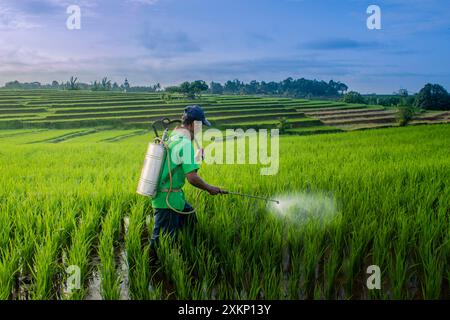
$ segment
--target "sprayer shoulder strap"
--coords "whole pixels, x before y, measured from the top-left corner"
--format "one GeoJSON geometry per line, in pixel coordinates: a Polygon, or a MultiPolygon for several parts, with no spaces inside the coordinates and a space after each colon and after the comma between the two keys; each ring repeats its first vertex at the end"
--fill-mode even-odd
{"type": "MultiPolygon", "coordinates": [[[[169,150],[173,150],[172,149],[174,142],[176,146],[177,143],[180,143],[180,139],[182,139],[182,137],[175,138],[174,140],[172,140],[173,139],[173,135],[170,139],[171,141],[168,144],[169,150]],[[177,139],[179,141],[175,140],[176,139],[177,139]]],[[[175,173],[178,168],[182,169],[182,165],[181,163],[172,168],[173,169],[169,172],[172,176],[173,177],[175,173]]],[[[163,185],[167,183],[170,179],[170,175],[168,173],[167,176],[161,181],[160,185],[163,185]]],[[[167,162],[170,161],[170,152],[166,155],[165,163],[166,161],[165,165],[167,165],[167,162]]]]}
{"type": "MultiPolygon", "coordinates": [[[[161,182],[160,185],[163,185],[167,183],[170,179],[170,175],[173,177],[177,169],[182,167],[181,163],[179,164],[174,166],[171,170],[169,176],[169,172],[166,176],[161,182]]],[[[165,163],[164,165],[167,166],[168,161],[172,161],[170,159],[170,152],[169,152],[166,154],[165,163]]],[[[173,150],[170,148],[169,146],[169,150],[173,150]]]]}
{"type": "MultiPolygon", "coordinates": [[[[164,185],[165,184],[169,181],[170,177],[170,176],[168,173],[167,176],[161,181],[160,185],[164,185]]],[[[176,164],[175,169],[174,167],[171,171],[172,178],[174,175],[175,171],[179,168],[181,168],[181,164],[177,165],[176,164]]]]}

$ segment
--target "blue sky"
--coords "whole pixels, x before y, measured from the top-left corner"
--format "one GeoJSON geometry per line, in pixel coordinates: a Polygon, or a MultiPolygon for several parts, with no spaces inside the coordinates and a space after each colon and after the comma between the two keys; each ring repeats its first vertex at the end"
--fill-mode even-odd
{"type": "Polygon", "coordinates": [[[236,78],[243,80],[281,80],[288,77],[343,81],[352,89],[366,93],[390,93],[403,87],[415,93],[427,82],[440,83],[450,90],[450,0],[341,0],[117,0],[0,0],[0,84],[11,80],[48,82],[66,80],[72,75],[87,83],[105,76],[121,84],[126,76],[132,85],[146,85],[158,82],[164,85],[176,84],[186,80],[223,81],[236,78]],[[379,5],[382,11],[382,30],[370,30],[366,28],[367,7],[372,4],[379,5]],[[71,3],[81,6],[81,30],[67,30],[66,25],[67,16],[66,9],[71,3]]]}

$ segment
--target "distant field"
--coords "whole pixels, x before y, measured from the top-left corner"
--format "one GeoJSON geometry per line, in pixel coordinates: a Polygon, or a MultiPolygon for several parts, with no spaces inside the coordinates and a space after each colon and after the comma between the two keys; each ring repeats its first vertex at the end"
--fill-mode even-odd
{"type": "MultiPolygon", "coordinates": [[[[179,118],[185,106],[191,104],[201,104],[214,126],[222,129],[236,127],[272,128],[277,126],[281,118],[287,118],[293,128],[289,133],[323,133],[374,127],[396,126],[395,110],[387,110],[382,107],[351,104],[331,101],[312,101],[301,99],[270,97],[204,95],[196,100],[184,100],[180,97],[167,101],[162,99],[162,95],[158,93],[137,93],[37,90],[0,90],[0,129],[13,128],[57,128],[61,129],[80,128],[97,128],[148,129],[152,122],[163,117],[179,118]],[[303,127],[319,127],[324,126],[324,130],[302,130],[303,127]],[[330,131],[330,127],[336,128],[330,131]]],[[[449,122],[449,113],[425,113],[411,123],[415,124],[449,122]]]]}

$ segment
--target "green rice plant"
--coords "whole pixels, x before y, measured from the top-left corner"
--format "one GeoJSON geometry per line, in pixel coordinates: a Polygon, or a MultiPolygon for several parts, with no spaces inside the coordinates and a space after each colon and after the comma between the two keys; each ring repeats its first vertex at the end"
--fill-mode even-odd
{"type": "Polygon", "coordinates": [[[210,251],[205,240],[200,243],[197,242],[194,236],[190,233],[182,232],[179,237],[181,246],[183,249],[181,252],[183,259],[192,265],[192,275],[197,284],[192,284],[196,287],[192,291],[192,299],[210,299],[219,273],[219,264],[215,255],[211,254],[214,250],[210,251]]]}
{"type": "Polygon", "coordinates": [[[296,300],[305,298],[305,291],[301,283],[302,272],[301,261],[301,252],[291,252],[291,269],[288,280],[288,295],[290,299],[296,300]]]}
{"type": "MultiPolygon", "coordinates": [[[[274,300],[278,300],[283,299],[284,295],[283,286],[283,273],[280,266],[275,266],[272,271],[266,270],[263,271],[263,277],[261,291],[261,298],[265,299],[274,300]]],[[[267,269],[266,265],[263,269],[267,269]]]]}
{"type": "Polygon", "coordinates": [[[411,227],[407,217],[404,213],[397,216],[396,226],[395,226],[398,231],[398,236],[393,242],[393,257],[389,260],[388,269],[389,277],[391,280],[392,288],[393,299],[401,299],[408,298],[406,290],[407,275],[410,268],[409,263],[407,258],[409,249],[414,238],[411,239],[411,227]]]}
{"type": "MultiPolygon", "coordinates": [[[[1,227],[0,232],[0,248],[5,248],[7,247],[10,240],[10,237],[12,232],[13,222],[10,216],[10,212],[12,212],[11,208],[7,205],[11,203],[6,203],[5,207],[2,205],[0,208],[0,223],[1,227]]],[[[1,258],[1,253],[0,256],[1,258]]]]}
{"type": "Polygon", "coordinates": [[[445,248],[444,244],[438,245],[440,241],[442,226],[445,222],[445,217],[446,213],[442,213],[441,217],[436,224],[430,223],[430,218],[425,211],[419,211],[418,216],[421,220],[421,231],[418,236],[419,238],[418,255],[419,255],[422,268],[422,294],[425,299],[439,299],[440,297],[444,267],[444,258],[443,249],[445,248]]]}
{"type": "Polygon", "coordinates": [[[111,207],[107,215],[103,220],[102,225],[102,231],[99,240],[99,249],[98,249],[100,260],[100,266],[101,288],[102,298],[106,300],[117,300],[120,296],[120,283],[121,279],[116,270],[117,268],[115,261],[115,255],[114,257],[115,247],[118,245],[121,220],[122,214],[119,206],[115,203],[115,207],[111,207]]]}
{"type": "Polygon", "coordinates": [[[56,261],[58,248],[58,239],[48,231],[42,240],[44,241],[43,245],[35,244],[38,248],[34,257],[32,274],[34,279],[34,287],[32,293],[32,299],[37,300],[46,300],[55,298],[55,291],[53,285],[53,280],[58,268],[56,261]]]}
{"type": "MultiPolygon", "coordinates": [[[[386,272],[388,263],[392,250],[392,236],[395,231],[391,229],[393,225],[386,221],[379,221],[377,230],[374,237],[372,253],[371,260],[371,265],[376,265],[380,267],[381,275],[380,273],[381,279],[385,279],[386,272]]],[[[383,287],[382,289],[378,290],[369,290],[369,294],[372,298],[376,299],[380,299],[385,290],[383,287]]]]}
{"type": "Polygon", "coordinates": [[[335,296],[337,291],[336,284],[338,275],[340,271],[340,267],[342,259],[341,255],[343,251],[343,236],[342,229],[338,221],[336,220],[328,240],[333,242],[325,249],[324,268],[324,281],[325,283],[323,288],[324,296],[328,299],[333,299],[335,296]]]}
{"type": "Polygon", "coordinates": [[[353,285],[355,281],[356,276],[360,273],[365,271],[364,268],[359,268],[366,256],[369,243],[372,239],[374,232],[372,231],[374,228],[374,221],[362,225],[360,224],[358,229],[356,229],[352,232],[351,237],[347,245],[349,249],[347,254],[343,261],[343,270],[346,282],[346,286],[347,294],[351,296],[354,288],[353,285]]]}
{"type": "Polygon", "coordinates": [[[160,243],[158,247],[158,256],[160,260],[162,268],[171,280],[174,286],[176,298],[183,300],[190,298],[190,293],[192,289],[192,285],[190,281],[191,268],[189,268],[180,253],[180,248],[174,243],[173,238],[169,235],[161,235],[160,239],[160,243]]]}
{"type": "Polygon", "coordinates": [[[142,238],[145,227],[145,218],[144,201],[139,201],[131,208],[131,212],[129,218],[128,230],[125,238],[129,276],[130,292],[133,298],[138,299],[149,299],[150,295],[149,287],[151,278],[150,269],[149,250],[148,246],[142,247],[142,238]]]}
{"type": "Polygon", "coordinates": [[[302,265],[302,273],[303,279],[302,284],[304,287],[308,296],[312,296],[313,295],[316,282],[319,270],[319,263],[323,256],[324,252],[324,248],[322,245],[323,238],[323,234],[321,230],[316,227],[314,221],[304,226],[303,248],[302,265]]]}
{"type": "MultiPolygon", "coordinates": [[[[139,300],[148,300],[157,297],[158,293],[151,289],[151,285],[150,280],[151,280],[150,267],[150,261],[149,252],[150,246],[148,245],[143,248],[141,253],[136,257],[135,264],[131,274],[130,279],[133,279],[132,285],[130,285],[130,290],[132,288],[133,298],[139,300]]],[[[161,292],[159,292],[160,297],[161,292]]]]}
{"type": "Polygon", "coordinates": [[[79,276],[80,288],[71,289],[68,293],[67,298],[73,300],[78,300],[83,299],[87,292],[85,286],[86,281],[90,270],[90,257],[93,250],[93,243],[96,237],[98,228],[102,215],[102,210],[100,206],[101,202],[89,203],[87,199],[83,206],[85,211],[83,214],[79,226],[74,231],[71,241],[71,245],[68,251],[65,263],[67,267],[74,266],[79,270],[79,276]]]}
{"type": "Polygon", "coordinates": [[[5,300],[10,299],[12,293],[15,280],[15,275],[17,271],[19,259],[18,253],[11,248],[12,244],[0,248],[0,300],[5,300]]]}
{"type": "MultiPolygon", "coordinates": [[[[26,267],[29,261],[32,263],[31,274],[33,282],[31,288],[31,298],[38,300],[54,299],[57,295],[58,287],[59,283],[55,284],[55,279],[59,270],[58,259],[62,246],[67,240],[67,231],[69,230],[74,218],[73,212],[67,207],[71,202],[67,202],[61,206],[57,198],[52,201],[48,199],[42,205],[42,213],[35,216],[35,230],[27,229],[26,225],[22,224],[18,224],[19,229],[24,227],[24,231],[21,246],[24,259],[22,261],[22,268],[26,267]],[[38,236],[33,236],[30,232],[36,232],[38,236]],[[29,245],[34,242],[34,248],[29,245]],[[32,262],[31,257],[34,253],[32,262]]],[[[25,210],[29,214],[34,211],[29,210],[25,210]]],[[[26,223],[22,220],[21,222],[26,223]]]]}

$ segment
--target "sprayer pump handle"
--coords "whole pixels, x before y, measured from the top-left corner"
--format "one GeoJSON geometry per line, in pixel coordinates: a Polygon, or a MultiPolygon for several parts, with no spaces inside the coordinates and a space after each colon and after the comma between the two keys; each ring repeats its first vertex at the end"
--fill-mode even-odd
{"type": "Polygon", "coordinates": [[[176,123],[181,123],[181,120],[171,120],[168,118],[164,118],[153,122],[151,126],[152,126],[154,132],[156,137],[159,138],[159,135],[156,126],[158,123],[162,123],[161,124],[166,131],[168,130],[170,125],[176,123]]]}

